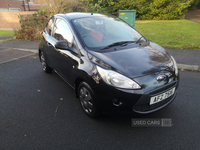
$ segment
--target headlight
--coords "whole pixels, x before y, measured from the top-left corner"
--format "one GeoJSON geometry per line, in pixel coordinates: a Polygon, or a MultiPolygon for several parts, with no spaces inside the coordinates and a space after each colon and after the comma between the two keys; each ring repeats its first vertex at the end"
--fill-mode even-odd
{"type": "Polygon", "coordinates": [[[173,56],[171,56],[172,59],[174,64],[175,74],[177,77],[178,73],[178,69],[177,64],[174,58],[173,57],[173,56]]]}
{"type": "Polygon", "coordinates": [[[98,66],[97,65],[97,69],[100,75],[105,82],[110,85],[121,88],[128,89],[141,89],[141,86],[132,80],[118,73],[111,70],[107,70],[102,68],[98,66]]]}

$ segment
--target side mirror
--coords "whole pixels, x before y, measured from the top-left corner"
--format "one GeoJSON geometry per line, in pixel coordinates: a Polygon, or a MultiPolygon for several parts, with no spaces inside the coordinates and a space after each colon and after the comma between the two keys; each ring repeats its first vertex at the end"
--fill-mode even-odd
{"type": "Polygon", "coordinates": [[[73,48],[71,44],[66,41],[58,41],[57,43],[56,41],[55,48],[63,50],[68,50],[76,55],[78,54],[77,50],[74,48],[73,48]]]}
{"type": "Polygon", "coordinates": [[[57,43],[56,41],[55,48],[64,50],[69,49],[68,42],[66,41],[58,41],[57,43]]]}

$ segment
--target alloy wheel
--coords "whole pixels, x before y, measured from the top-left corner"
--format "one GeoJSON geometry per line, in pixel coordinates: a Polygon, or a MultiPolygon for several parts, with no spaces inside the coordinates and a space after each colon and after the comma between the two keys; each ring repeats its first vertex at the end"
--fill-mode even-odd
{"type": "Polygon", "coordinates": [[[83,108],[86,113],[92,113],[94,110],[94,106],[92,98],[90,93],[85,87],[81,87],[80,92],[80,101],[83,108]]]}

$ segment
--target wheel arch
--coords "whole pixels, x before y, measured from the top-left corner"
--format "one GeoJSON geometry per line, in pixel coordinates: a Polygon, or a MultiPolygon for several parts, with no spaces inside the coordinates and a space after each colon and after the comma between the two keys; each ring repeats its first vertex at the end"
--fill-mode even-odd
{"type": "Polygon", "coordinates": [[[76,92],[76,96],[78,99],[78,93],[77,93],[79,85],[81,82],[85,82],[89,85],[91,89],[98,84],[97,83],[91,76],[88,76],[89,72],[88,73],[83,70],[80,72],[79,71],[79,76],[75,79],[74,83],[74,87],[76,92]],[[81,73],[81,77],[80,75],[81,73]]]}
{"type": "Polygon", "coordinates": [[[75,90],[76,98],[78,98],[78,89],[79,85],[81,82],[85,82],[85,80],[81,78],[77,78],[75,81],[75,90]]]}

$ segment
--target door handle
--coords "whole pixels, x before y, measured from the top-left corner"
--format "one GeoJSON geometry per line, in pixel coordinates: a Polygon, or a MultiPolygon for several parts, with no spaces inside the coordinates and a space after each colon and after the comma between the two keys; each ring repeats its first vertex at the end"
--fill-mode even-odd
{"type": "Polygon", "coordinates": [[[51,45],[48,41],[47,44],[48,46],[52,46],[51,45]]]}

